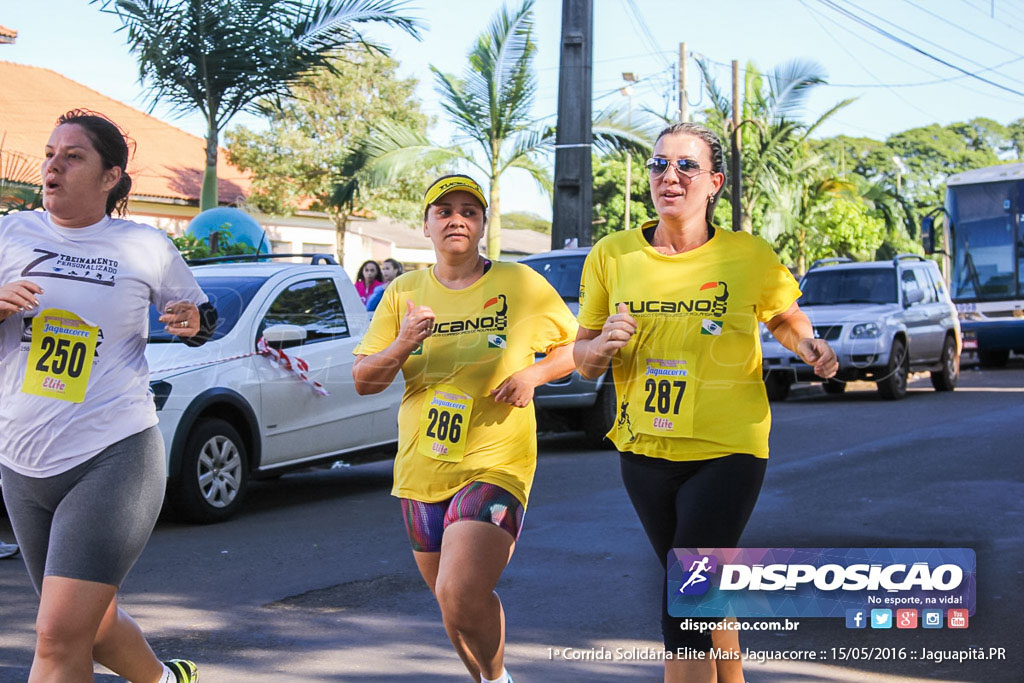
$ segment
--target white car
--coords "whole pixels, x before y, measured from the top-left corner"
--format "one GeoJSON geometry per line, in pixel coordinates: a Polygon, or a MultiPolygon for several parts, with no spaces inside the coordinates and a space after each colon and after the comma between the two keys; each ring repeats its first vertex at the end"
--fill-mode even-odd
{"type": "Polygon", "coordinates": [[[277,476],[287,470],[340,459],[355,462],[393,457],[397,440],[397,413],[403,390],[402,381],[395,381],[386,391],[370,396],[357,396],[352,379],[353,350],[369,324],[367,313],[346,273],[329,258],[319,257],[306,264],[272,262],[230,263],[195,266],[192,271],[218,311],[219,321],[211,340],[200,348],[189,348],[166,333],[153,308],[146,354],[151,372],[151,386],[167,451],[168,501],[180,516],[194,522],[222,521],[238,511],[251,479],[277,476]],[[257,349],[261,337],[295,362],[306,361],[309,381],[257,349]],[[322,395],[310,381],[318,382],[328,395],[322,395]]]}
{"type": "MultiPolygon", "coordinates": [[[[824,259],[813,264],[799,284],[803,293],[798,302],[814,327],[815,336],[827,340],[838,356],[839,369],[834,379],[823,382],[826,393],[841,394],[850,380],[875,381],[879,392],[884,399],[902,399],[907,393],[908,374],[912,370],[930,370],[933,387],[939,391],[954,391],[958,380],[962,339],[956,310],[936,264],[916,254],[902,254],[889,261],[857,263],[845,258],[824,259]]],[[[770,400],[785,400],[793,381],[823,381],[813,374],[813,368],[783,347],[762,324],[762,347],[766,387],[770,400]]]]}

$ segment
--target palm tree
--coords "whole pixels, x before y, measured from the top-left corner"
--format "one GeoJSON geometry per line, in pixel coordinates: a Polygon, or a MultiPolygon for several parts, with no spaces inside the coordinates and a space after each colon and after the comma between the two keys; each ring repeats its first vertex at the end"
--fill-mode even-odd
{"type": "MultiPolygon", "coordinates": [[[[802,124],[797,117],[813,88],[826,82],[824,69],[813,61],[793,60],[774,68],[771,73],[764,75],[749,63],[745,71],[744,100],[742,107],[741,153],[743,185],[741,197],[734,199],[730,185],[725,188],[725,197],[731,202],[741,201],[742,230],[753,232],[753,211],[763,212],[766,208],[763,204],[783,191],[784,186],[799,178],[800,172],[795,170],[805,142],[811,133],[836,112],[852,102],[852,98],[837,103],[810,125],[802,124]]],[[[706,60],[697,60],[711,105],[706,112],[708,126],[717,132],[724,140],[728,140],[731,127],[731,100],[718,86],[710,72],[710,67],[706,60]]]]}
{"type": "MultiPolygon", "coordinates": [[[[432,66],[442,105],[456,127],[459,139],[451,146],[439,146],[432,143],[421,133],[385,122],[376,126],[362,148],[364,165],[361,178],[364,183],[388,183],[406,170],[428,164],[435,165],[467,163],[480,171],[489,183],[489,211],[487,249],[490,258],[498,259],[501,249],[500,178],[510,168],[524,169],[549,194],[552,188],[551,175],[540,159],[551,150],[555,137],[555,127],[542,125],[530,117],[536,89],[533,61],[536,48],[532,38],[534,0],[525,0],[515,12],[503,6],[477,40],[468,57],[469,66],[462,78],[446,74],[432,66]]],[[[632,148],[642,150],[649,145],[650,132],[641,125],[627,126],[626,115],[617,111],[604,111],[595,120],[592,129],[598,148],[632,148]]],[[[350,183],[338,197],[346,197],[353,187],[350,183]]]]}
{"type": "Polygon", "coordinates": [[[328,57],[338,47],[359,43],[384,51],[370,42],[353,26],[373,22],[396,26],[413,35],[419,35],[416,21],[396,14],[404,4],[395,0],[90,0],[101,5],[101,10],[119,16],[132,52],[138,56],[141,81],[149,86],[153,106],[164,101],[183,115],[199,109],[207,123],[205,168],[200,206],[203,210],[217,205],[216,169],[219,134],[235,114],[243,110],[258,111],[258,100],[265,98],[276,101],[289,95],[289,86],[315,69],[336,70],[328,57]]]}
{"type": "Polygon", "coordinates": [[[4,145],[7,134],[4,132],[0,134],[0,216],[19,211],[42,208],[42,179],[38,163],[17,152],[4,152],[4,145]]]}

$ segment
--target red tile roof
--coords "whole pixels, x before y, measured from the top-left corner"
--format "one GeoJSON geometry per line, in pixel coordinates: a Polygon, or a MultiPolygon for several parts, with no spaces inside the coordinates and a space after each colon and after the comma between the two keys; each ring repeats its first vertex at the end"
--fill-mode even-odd
{"type": "Polygon", "coordinates": [[[0,25],[0,39],[9,39],[7,40],[0,40],[0,42],[14,42],[14,40],[17,36],[17,31],[4,26],[0,25]]]}
{"type": "MultiPolygon", "coordinates": [[[[70,109],[83,108],[102,113],[118,124],[136,144],[134,155],[127,166],[133,181],[132,196],[198,201],[205,158],[205,140],[190,134],[48,69],[0,61],[0,136],[5,136],[4,153],[21,154],[39,164],[42,160],[42,151],[58,117],[70,109]]],[[[227,163],[225,151],[221,148],[218,155],[218,190],[220,203],[233,203],[251,191],[250,176],[227,163]]]]}

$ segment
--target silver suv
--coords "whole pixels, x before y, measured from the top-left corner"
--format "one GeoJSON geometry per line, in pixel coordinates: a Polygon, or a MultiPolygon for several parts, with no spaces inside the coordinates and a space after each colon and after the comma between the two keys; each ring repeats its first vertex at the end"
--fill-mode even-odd
{"type": "MultiPolygon", "coordinates": [[[[906,395],[909,371],[931,370],[931,383],[937,391],[952,391],[958,382],[962,342],[958,317],[944,281],[935,263],[915,254],[902,254],[889,261],[857,263],[845,258],[824,259],[814,263],[799,284],[803,293],[798,302],[813,324],[816,337],[826,339],[837,353],[840,367],[835,378],[824,382],[825,392],[840,395],[850,380],[875,381],[884,399],[901,399],[906,395]]],[[[770,400],[785,400],[794,381],[824,381],[813,374],[812,368],[786,349],[762,325],[762,339],[764,378],[770,400]]]]}

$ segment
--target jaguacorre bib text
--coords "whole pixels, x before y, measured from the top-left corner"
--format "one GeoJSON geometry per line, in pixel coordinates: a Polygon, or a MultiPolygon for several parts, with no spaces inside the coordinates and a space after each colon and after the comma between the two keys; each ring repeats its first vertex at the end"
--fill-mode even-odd
{"type": "Polygon", "coordinates": [[[419,429],[419,453],[428,457],[445,462],[459,462],[464,458],[473,403],[473,399],[453,385],[439,384],[427,389],[427,396],[421,414],[419,429]]]}
{"type": "Polygon", "coordinates": [[[32,321],[32,334],[24,381],[21,389],[24,393],[77,403],[84,401],[89,379],[93,365],[99,330],[98,326],[90,324],[72,312],[56,309],[47,309],[40,312],[32,321]]]}

